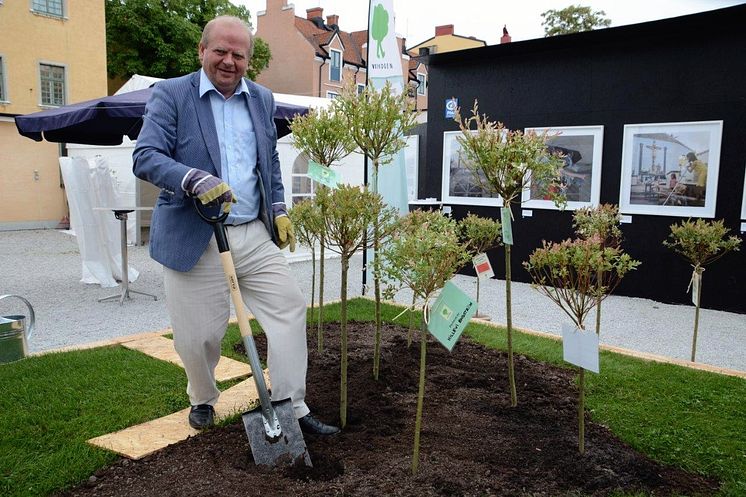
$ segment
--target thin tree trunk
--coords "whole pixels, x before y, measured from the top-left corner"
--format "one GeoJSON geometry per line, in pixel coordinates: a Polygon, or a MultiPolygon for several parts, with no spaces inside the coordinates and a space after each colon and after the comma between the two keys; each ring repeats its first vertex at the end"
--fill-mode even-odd
{"type": "Polygon", "coordinates": [[[416,295],[413,291],[412,300],[412,308],[410,312],[409,321],[409,327],[407,339],[407,347],[409,348],[411,345],[413,336],[414,324],[414,308],[416,301],[416,295]]]}
{"type": "Polygon", "coordinates": [[[695,362],[696,350],[697,339],[698,333],[698,328],[700,309],[700,300],[702,283],[702,279],[700,274],[698,289],[697,287],[698,293],[696,297],[694,328],[692,344],[691,362],[695,362]]]}
{"type": "Polygon", "coordinates": [[[477,308],[476,310],[475,317],[479,318],[480,317],[479,306],[480,286],[480,278],[478,274],[477,273],[476,290],[476,304],[477,308]]]}
{"type": "Polygon", "coordinates": [[[341,377],[340,408],[340,420],[342,429],[346,426],[347,418],[347,323],[347,283],[349,263],[348,259],[343,254],[341,264],[341,289],[340,322],[341,344],[341,350],[340,354],[341,360],[341,377]]]}
{"type": "Polygon", "coordinates": [[[312,263],[312,278],[311,301],[311,315],[313,319],[314,314],[315,298],[316,292],[315,294],[316,271],[315,251],[315,247],[313,246],[311,247],[312,263]]]}
{"type": "Polygon", "coordinates": [[[508,362],[508,371],[511,399],[511,407],[517,406],[517,398],[514,369],[514,363],[512,341],[512,320],[511,297],[511,245],[505,244],[505,251],[506,277],[506,312],[507,334],[508,362]]]}
{"type": "Polygon", "coordinates": [[[578,419],[579,437],[578,442],[579,451],[581,455],[585,453],[584,426],[584,406],[585,370],[581,367],[579,374],[579,391],[578,414],[578,419]]]}
{"type": "MultiPolygon", "coordinates": [[[[375,332],[374,353],[373,376],[376,381],[378,380],[380,367],[380,348],[382,320],[381,315],[381,298],[380,279],[376,271],[373,272],[374,279],[375,301],[375,332]]],[[[380,226],[379,219],[377,217],[374,224],[373,257],[374,265],[379,263],[378,256],[380,245],[380,226]]],[[[378,179],[379,167],[378,160],[374,160],[374,193],[378,193],[378,179]]]]}
{"type": "MultiPolygon", "coordinates": [[[[597,310],[596,315],[596,334],[600,336],[601,318],[601,308],[602,296],[599,290],[596,305],[597,310]]],[[[597,272],[597,285],[600,291],[601,285],[602,287],[603,270],[599,269],[597,272]]]]}
{"type": "Polygon", "coordinates": [[[420,350],[420,363],[419,384],[415,425],[414,444],[412,464],[412,473],[416,474],[419,463],[419,458],[420,436],[424,398],[425,389],[427,341],[426,325],[423,317],[421,321],[420,350]]]}
{"type": "Polygon", "coordinates": [[[318,335],[318,351],[323,352],[323,320],[324,298],[324,279],[325,257],[325,248],[323,238],[320,241],[320,258],[319,262],[320,270],[319,293],[318,322],[317,337],[318,335]]]}

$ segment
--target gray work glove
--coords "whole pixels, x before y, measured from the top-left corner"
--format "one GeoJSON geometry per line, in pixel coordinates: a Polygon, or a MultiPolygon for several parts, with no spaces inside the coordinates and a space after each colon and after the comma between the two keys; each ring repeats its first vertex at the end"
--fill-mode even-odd
{"type": "Polygon", "coordinates": [[[224,212],[229,212],[233,203],[235,203],[236,199],[231,190],[229,185],[219,178],[199,169],[192,169],[187,174],[182,182],[184,190],[197,197],[204,206],[216,201],[221,204],[224,212]]]}

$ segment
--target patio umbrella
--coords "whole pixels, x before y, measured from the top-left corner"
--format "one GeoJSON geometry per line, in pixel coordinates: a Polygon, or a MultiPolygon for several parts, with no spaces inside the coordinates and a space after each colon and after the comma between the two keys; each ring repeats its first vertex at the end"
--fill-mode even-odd
{"type": "MultiPolygon", "coordinates": [[[[146,103],[152,92],[153,87],[120,94],[99,98],[26,115],[14,117],[19,134],[37,141],[45,140],[55,142],[76,143],[94,145],[117,145],[122,143],[124,134],[134,140],[139,135],[146,103]]],[[[308,107],[277,101],[274,118],[279,138],[290,133],[289,122],[296,114],[304,114],[308,112],[308,107]]]]}

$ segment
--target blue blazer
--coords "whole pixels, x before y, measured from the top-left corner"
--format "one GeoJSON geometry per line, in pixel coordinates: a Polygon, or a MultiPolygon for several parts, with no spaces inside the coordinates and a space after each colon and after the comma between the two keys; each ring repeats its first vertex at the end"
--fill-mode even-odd
{"type": "MultiPolygon", "coordinates": [[[[185,76],[162,81],[156,84],[146,107],[143,123],[133,154],[133,171],[135,176],[153,184],[161,189],[153,212],[150,229],[149,250],[152,258],[165,266],[178,271],[189,271],[197,262],[205,250],[213,233],[213,227],[198,217],[192,200],[181,188],[182,177],[192,168],[201,169],[217,177],[222,177],[219,146],[209,97],[199,98],[199,71],[185,76]]],[[[277,134],[273,119],[275,105],[272,91],[246,79],[249,95],[241,94],[247,100],[257,142],[257,167],[261,197],[259,216],[276,244],[277,240],[274,227],[274,217],[281,212],[285,214],[284,191],[278,154],[276,148],[277,134]]]]}

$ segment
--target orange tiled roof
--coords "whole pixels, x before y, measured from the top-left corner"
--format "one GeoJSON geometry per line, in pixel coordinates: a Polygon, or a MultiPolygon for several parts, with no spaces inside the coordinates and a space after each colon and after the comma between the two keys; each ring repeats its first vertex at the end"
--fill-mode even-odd
{"type": "Polygon", "coordinates": [[[313,21],[296,16],[295,19],[295,25],[298,30],[309,42],[315,50],[317,55],[328,59],[329,55],[328,45],[337,33],[344,48],[343,55],[343,62],[349,64],[365,68],[364,53],[361,46],[367,39],[367,31],[354,33],[357,35],[363,33],[362,37],[354,36],[350,33],[341,30],[330,28],[325,25],[323,28],[318,27],[313,21]]]}
{"type": "MultiPolygon", "coordinates": [[[[368,30],[349,32],[343,31],[335,27],[331,27],[325,24],[321,27],[313,21],[302,17],[295,16],[295,27],[304,36],[314,49],[317,56],[324,58],[329,58],[328,45],[337,34],[344,48],[342,56],[344,63],[361,67],[367,67],[366,50],[362,47],[367,43],[368,35],[368,30]]],[[[420,63],[410,56],[408,71],[410,80],[416,80],[416,67],[420,63]]]]}

